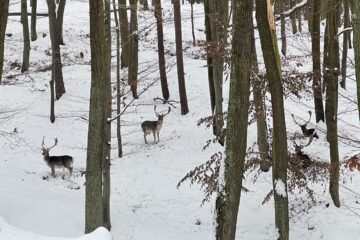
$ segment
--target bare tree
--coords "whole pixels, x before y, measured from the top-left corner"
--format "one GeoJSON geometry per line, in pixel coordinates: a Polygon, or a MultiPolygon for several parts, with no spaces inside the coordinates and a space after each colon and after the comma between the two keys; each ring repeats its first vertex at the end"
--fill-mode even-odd
{"type": "Polygon", "coordinates": [[[7,24],[8,12],[9,1],[7,0],[3,1],[0,1],[0,84],[1,82],[3,67],[4,49],[5,33],[7,24]]]}
{"type": "Polygon", "coordinates": [[[21,70],[22,73],[28,71],[29,67],[30,49],[30,44],[29,27],[28,22],[27,5],[27,1],[25,0],[21,0],[21,21],[23,28],[23,40],[24,44],[23,53],[23,60],[21,70]]]}
{"type": "Polygon", "coordinates": [[[63,34],[63,21],[65,8],[66,2],[66,0],[60,0],[58,4],[59,4],[57,12],[56,22],[57,28],[57,36],[58,42],[60,45],[64,45],[63,34]]]}
{"type": "Polygon", "coordinates": [[[177,68],[178,81],[179,89],[180,100],[181,110],[181,115],[185,115],[189,112],[187,99],[185,81],[184,70],[182,46],[182,37],[181,16],[181,9],[180,0],[173,0],[174,9],[174,13],[175,35],[176,46],[177,68]]]}
{"type": "Polygon", "coordinates": [[[137,6],[138,0],[130,0],[131,15],[130,20],[130,34],[129,39],[130,37],[129,44],[130,42],[129,51],[129,57],[128,55],[129,64],[128,79],[128,83],[130,86],[133,97],[133,98],[137,99],[138,97],[137,93],[138,73],[138,29],[137,10],[137,6]]]}
{"type": "Polygon", "coordinates": [[[228,115],[226,137],[226,155],[223,167],[220,171],[224,171],[224,185],[220,187],[220,191],[216,200],[216,240],[234,240],[236,233],[236,226],[239,207],[245,158],[246,154],[247,144],[248,113],[249,105],[251,57],[252,13],[253,0],[235,0],[233,5],[234,9],[233,20],[233,35],[231,60],[232,64],[230,83],[230,89],[228,115]]]}
{"type": "Polygon", "coordinates": [[[287,146],[286,125],[284,111],[281,65],[280,58],[278,51],[275,23],[273,12],[271,5],[270,0],[256,0],[256,17],[258,25],[260,39],[266,70],[266,75],[269,82],[272,103],[273,119],[272,170],[274,196],[275,210],[275,225],[278,230],[279,235],[278,240],[289,240],[289,222],[288,207],[287,184],[287,175],[288,155],[287,146]]]}
{"type": "Polygon", "coordinates": [[[36,13],[37,15],[37,0],[31,0],[31,10],[32,8],[31,17],[31,41],[36,41],[37,39],[36,22],[37,18],[36,13]]]}

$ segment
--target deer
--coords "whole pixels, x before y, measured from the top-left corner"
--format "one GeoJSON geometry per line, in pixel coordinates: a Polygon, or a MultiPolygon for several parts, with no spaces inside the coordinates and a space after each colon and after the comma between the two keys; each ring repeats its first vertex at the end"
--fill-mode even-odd
{"type": "Polygon", "coordinates": [[[308,167],[312,164],[312,161],[308,155],[302,152],[302,149],[307,146],[311,143],[311,139],[308,144],[304,145],[298,145],[294,139],[293,142],[295,149],[295,153],[298,160],[300,161],[303,168],[304,169],[306,169],[308,167]]]}
{"type": "Polygon", "coordinates": [[[70,176],[72,175],[73,167],[73,157],[68,155],[56,156],[51,156],[49,155],[50,149],[51,149],[57,145],[58,141],[58,139],[56,138],[54,139],[55,141],[54,145],[50,147],[46,148],[44,145],[44,141],[45,137],[43,137],[42,146],[42,153],[44,160],[51,169],[51,175],[54,176],[55,176],[55,168],[58,168],[63,167],[69,170],[70,174],[70,176]]]}
{"type": "Polygon", "coordinates": [[[305,124],[301,124],[297,122],[294,116],[294,114],[291,114],[292,117],[296,125],[300,126],[300,127],[304,136],[305,137],[309,137],[310,139],[309,144],[311,143],[314,137],[317,139],[319,139],[319,137],[316,132],[314,128],[307,128],[307,125],[310,121],[312,114],[312,112],[310,111],[308,111],[309,115],[309,119],[305,124]]]}
{"type": "Polygon", "coordinates": [[[155,121],[146,121],[142,122],[141,127],[144,134],[145,145],[146,144],[148,144],[146,137],[147,134],[153,133],[154,139],[154,143],[158,143],[156,141],[156,134],[157,136],[158,142],[160,141],[159,138],[159,133],[161,129],[164,117],[170,113],[171,109],[169,106],[167,113],[157,113],[156,110],[156,104],[154,107],[154,111],[159,120],[155,121]]]}

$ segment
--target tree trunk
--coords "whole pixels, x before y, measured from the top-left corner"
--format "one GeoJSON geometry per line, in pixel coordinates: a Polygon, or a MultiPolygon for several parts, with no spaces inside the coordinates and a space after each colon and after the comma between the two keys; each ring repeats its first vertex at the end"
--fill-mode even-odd
{"type": "Polygon", "coordinates": [[[337,36],[338,16],[337,18],[338,5],[337,7],[338,0],[331,0],[328,6],[328,9],[326,22],[328,30],[324,40],[328,42],[328,52],[324,58],[324,80],[326,84],[326,106],[325,113],[327,129],[327,140],[330,145],[331,171],[330,172],[330,186],[329,191],[335,206],[340,207],[339,190],[339,161],[337,129],[337,120],[338,98],[338,89],[339,63],[339,44],[337,36]]]}
{"type": "Polygon", "coordinates": [[[356,75],[357,91],[358,111],[359,115],[359,121],[360,119],[360,2],[357,0],[351,0],[352,23],[353,27],[353,44],[355,56],[355,71],[356,75]]]}
{"type": "MultiPolygon", "coordinates": [[[[281,16],[281,40],[282,44],[281,47],[281,51],[284,56],[286,56],[287,52],[287,48],[286,31],[286,20],[284,15],[282,13],[281,16]]],[[[281,12],[284,12],[285,10],[285,5],[284,1],[282,1],[280,2],[281,6],[281,12]]]]}
{"type": "Polygon", "coordinates": [[[0,1],[0,83],[1,85],[1,81],[3,69],[4,49],[5,43],[4,45],[5,40],[6,24],[7,26],[8,11],[9,1],[7,0],[4,1],[0,1]]]}
{"type": "Polygon", "coordinates": [[[312,7],[313,11],[312,18],[312,30],[311,34],[312,40],[312,50],[313,72],[313,86],[312,84],[313,91],[315,108],[316,122],[323,121],[324,123],[324,110],[322,97],[321,84],[321,64],[320,41],[320,30],[321,8],[321,0],[313,0],[313,4],[312,7]]]}
{"type": "Polygon", "coordinates": [[[143,5],[144,9],[145,10],[149,10],[149,8],[148,1],[146,0],[140,0],[140,4],[143,5]]]}
{"type": "Polygon", "coordinates": [[[161,0],[154,0],[154,13],[157,23],[157,28],[158,48],[159,68],[161,84],[162,93],[164,100],[168,100],[170,96],[168,86],[166,72],[166,71],[164,44],[163,24],[162,13],[161,0]]]}
{"type": "MultiPolygon", "coordinates": [[[[347,68],[347,64],[348,52],[349,45],[350,31],[347,31],[343,33],[343,48],[342,55],[341,74],[342,78],[340,84],[342,88],[346,89],[347,68]]],[[[344,28],[348,28],[351,27],[350,18],[349,0],[343,0],[344,14],[344,28]]]]}
{"type": "Polygon", "coordinates": [[[213,61],[211,55],[211,50],[208,45],[212,43],[211,33],[210,16],[210,12],[209,1],[211,0],[204,0],[205,23],[206,42],[208,46],[206,49],[207,51],[207,55],[206,53],[207,59],[207,63],[208,77],[209,87],[210,99],[211,109],[212,115],[214,115],[215,105],[215,93],[213,75],[213,61]]]}
{"type": "Polygon", "coordinates": [[[195,32],[194,27],[194,20],[193,7],[194,3],[191,3],[191,24],[192,34],[193,42],[193,46],[196,46],[195,32]]]}
{"type": "Polygon", "coordinates": [[[111,76],[111,9],[109,0],[105,0],[104,3],[105,5],[104,22],[105,33],[103,41],[106,46],[104,55],[105,55],[104,69],[103,73],[105,81],[105,109],[103,121],[104,131],[104,138],[103,147],[104,151],[103,162],[103,226],[110,231],[111,229],[110,206],[110,201],[111,183],[110,179],[111,153],[111,122],[107,121],[112,117],[112,99],[111,76]]]}
{"type": "Polygon", "coordinates": [[[30,47],[29,27],[28,23],[27,6],[27,1],[25,0],[21,0],[21,20],[23,28],[23,38],[24,42],[23,53],[23,60],[21,70],[22,73],[28,71],[29,67],[30,47]]]}
{"type": "Polygon", "coordinates": [[[187,99],[185,81],[184,70],[182,46],[182,36],[181,17],[181,13],[180,0],[173,0],[174,9],[174,13],[175,35],[176,46],[177,68],[178,81],[179,89],[180,100],[181,110],[181,115],[185,115],[189,112],[187,99]]]}
{"type": "Polygon", "coordinates": [[[51,74],[50,87],[50,119],[51,123],[54,123],[55,121],[55,95],[54,78],[54,72],[53,70],[51,74]]]}
{"type": "Polygon", "coordinates": [[[138,97],[137,93],[138,71],[138,30],[137,9],[137,5],[138,1],[136,0],[130,0],[131,15],[130,22],[130,39],[129,64],[128,79],[128,83],[130,86],[132,92],[133,98],[137,99],[138,97]]]}
{"type": "Polygon", "coordinates": [[[63,34],[63,21],[64,13],[66,2],[66,0],[60,0],[57,12],[56,25],[57,23],[57,36],[58,42],[60,45],[64,45],[63,34]]]}
{"type": "Polygon", "coordinates": [[[222,92],[223,82],[224,62],[226,55],[225,48],[226,50],[227,36],[227,29],[229,1],[227,0],[220,1],[216,0],[209,0],[209,13],[211,32],[211,41],[210,45],[211,47],[210,51],[212,59],[214,92],[215,92],[215,113],[213,119],[214,135],[220,137],[221,135],[224,123],[223,116],[223,110],[222,106],[223,98],[223,90],[222,92]]]}
{"type": "Polygon", "coordinates": [[[288,157],[287,146],[286,125],[284,113],[281,66],[280,57],[278,51],[274,17],[270,2],[270,0],[256,0],[256,17],[258,25],[260,39],[266,70],[268,80],[271,94],[273,115],[273,141],[272,158],[273,160],[272,167],[275,210],[275,224],[279,234],[279,240],[289,240],[289,223],[288,208],[287,185],[287,171],[288,157]]]}
{"type": "Polygon", "coordinates": [[[104,5],[103,1],[89,1],[90,12],[90,36],[91,58],[91,81],[90,104],[89,117],[88,138],[86,168],[85,210],[85,233],[91,232],[98,227],[103,226],[103,199],[102,195],[103,179],[103,169],[104,157],[107,153],[103,143],[107,141],[106,135],[107,135],[105,127],[108,123],[106,122],[107,102],[107,85],[110,80],[106,71],[108,71],[107,60],[107,52],[108,44],[105,39],[105,35],[106,27],[104,21],[104,5]]]}
{"type": "MultiPolygon", "coordinates": [[[[120,62],[120,29],[119,22],[116,11],[114,11],[114,19],[116,28],[116,59],[117,63],[116,68],[116,86],[117,92],[116,96],[117,104],[117,108],[116,112],[118,117],[117,118],[117,133],[118,153],[118,157],[121,158],[123,154],[122,146],[121,129],[120,106],[121,108],[121,89],[120,62]]],[[[112,0],[114,10],[116,9],[116,4],[115,0],[112,0]]]]}
{"type": "Polygon", "coordinates": [[[60,99],[61,97],[65,92],[65,88],[63,78],[62,69],[61,56],[59,42],[57,41],[57,37],[58,31],[56,21],[56,8],[55,1],[53,0],[47,0],[48,9],[49,13],[49,26],[51,43],[52,53],[52,70],[54,73],[55,86],[56,100],[60,99]]]}
{"type": "MultiPolygon", "coordinates": [[[[293,34],[297,33],[298,29],[297,30],[296,17],[296,13],[294,12],[290,14],[291,23],[292,27],[293,34]]],[[[290,0],[290,9],[294,7],[296,4],[296,0],[290,0]]]]}
{"type": "Polygon", "coordinates": [[[248,111],[249,107],[250,81],[251,55],[251,34],[252,30],[251,26],[253,5],[253,0],[235,0],[233,5],[234,9],[233,18],[233,35],[231,60],[232,64],[231,72],[229,101],[226,137],[226,153],[225,162],[223,165],[224,169],[219,171],[224,171],[224,186],[220,186],[220,190],[216,202],[216,240],[235,240],[237,218],[240,200],[245,159],[247,146],[248,111]]]}
{"type": "Polygon", "coordinates": [[[122,48],[121,55],[121,68],[124,68],[129,66],[129,46],[130,48],[129,39],[129,25],[127,13],[126,7],[127,8],[126,0],[117,0],[119,1],[118,6],[119,4],[119,19],[120,23],[121,41],[121,50],[122,48]]]}
{"type": "Polygon", "coordinates": [[[37,17],[36,15],[37,11],[37,0],[31,0],[31,10],[32,8],[31,17],[31,41],[36,41],[37,39],[36,23],[37,17]]]}
{"type": "Polygon", "coordinates": [[[255,43],[254,28],[253,19],[251,19],[252,34],[251,35],[251,61],[252,59],[251,67],[252,85],[255,111],[257,124],[257,142],[260,154],[261,163],[260,166],[261,170],[267,172],[271,166],[271,162],[269,160],[269,155],[268,132],[266,119],[265,96],[266,91],[265,88],[265,82],[258,77],[259,71],[258,66],[258,62],[255,43]]]}

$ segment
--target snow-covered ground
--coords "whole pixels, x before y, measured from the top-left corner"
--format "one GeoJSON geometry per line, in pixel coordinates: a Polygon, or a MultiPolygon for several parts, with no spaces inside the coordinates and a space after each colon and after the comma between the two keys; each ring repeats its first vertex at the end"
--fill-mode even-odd
{"type": "MultiPolygon", "coordinates": [[[[51,63],[48,18],[38,18],[38,40],[31,43],[30,66],[29,73],[21,74],[15,63],[22,63],[22,28],[18,17],[9,17],[7,32],[13,35],[6,38],[5,69],[0,90],[0,132],[0,177],[0,239],[111,239],[106,230],[100,229],[91,235],[78,238],[84,231],[84,177],[81,173],[85,168],[86,156],[90,79],[89,21],[87,1],[67,1],[64,22],[64,40],[66,45],[62,47],[63,70],[66,90],[66,94],[55,103],[56,119],[54,125],[49,122],[49,89],[50,71],[42,71],[51,63]],[[55,137],[59,140],[58,146],[51,150],[52,155],[68,154],[74,157],[74,176],[70,178],[66,170],[57,170],[57,178],[49,177],[50,171],[41,157],[41,142],[44,135],[47,146],[52,144],[55,137]],[[84,53],[84,58],[80,58],[80,52],[84,53]],[[4,132],[14,132],[10,136],[4,132]]],[[[116,134],[113,130],[111,213],[113,239],[132,240],[148,239],[155,240],[214,239],[213,221],[214,199],[200,206],[204,196],[197,185],[190,186],[187,182],[177,189],[176,185],[185,174],[196,166],[208,160],[213,153],[224,150],[217,143],[202,151],[207,139],[213,139],[212,130],[196,124],[199,119],[210,115],[206,62],[203,58],[203,48],[191,46],[190,5],[183,5],[183,32],[186,81],[190,113],[181,117],[179,103],[165,118],[158,145],[152,143],[152,136],[148,136],[149,145],[145,145],[140,127],[141,121],[155,119],[152,105],[157,104],[160,111],[168,107],[155,102],[154,97],[161,97],[161,90],[157,72],[156,28],[152,12],[139,11],[140,53],[139,93],[145,92],[134,103],[130,94],[125,95],[124,102],[131,105],[121,119],[124,149],[124,158],[117,159],[116,134]],[[155,81],[154,85],[143,91],[155,81]]],[[[344,239],[353,240],[360,238],[360,197],[347,189],[357,192],[360,181],[359,173],[344,169],[342,186],[340,190],[342,208],[334,207],[327,191],[327,182],[314,186],[318,203],[309,210],[305,193],[290,197],[290,205],[296,209],[292,213],[290,226],[291,239],[326,240],[344,239]]],[[[255,184],[253,173],[246,175],[245,186],[251,191],[242,194],[237,229],[237,239],[255,240],[264,239],[275,239],[274,214],[272,199],[264,205],[260,204],[272,187],[270,172],[260,174],[255,184]]],[[[354,101],[356,97],[353,70],[349,70],[348,89],[340,90],[339,117],[340,152],[341,159],[360,150],[358,113],[354,101]]],[[[304,35],[288,35],[289,52],[284,62],[284,70],[296,69],[304,72],[311,71],[310,38],[305,29],[304,35]]],[[[166,59],[169,68],[168,77],[171,99],[175,101],[179,99],[176,73],[175,60],[174,29],[172,19],[172,7],[170,1],[163,1],[166,59]]],[[[300,100],[291,94],[285,101],[288,136],[300,131],[298,127],[292,122],[291,113],[306,120],[308,111],[313,109],[313,100],[306,96],[300,100]]],[[[312,157],[326,161],[329,157],[324,125],[316,125],[320,138],[303,150],[312,157]]],[[[204,40],[203,5],[194,5],[197,40],[204,40]]],[[[256,126],[252,124],[249,130],[248,145],[251,146],[256,139],[256,126]]],[[[39,12],[47,12],[45,1],[39,1],[39,12]]],[[[11,11],[20,11],[18,1],[10,1],[16,3],[10,6],[11,11]]],[[[229,82],[226,80],[224,104],[226,109],[229,82]]],[[[293,146],[289,140],[289,151],[293,152],[293,146]]],[[[350,49],[350,60],[354,52],[350,49]]],[[[259,56],[262,51],[258,45],[259,56]]]]}

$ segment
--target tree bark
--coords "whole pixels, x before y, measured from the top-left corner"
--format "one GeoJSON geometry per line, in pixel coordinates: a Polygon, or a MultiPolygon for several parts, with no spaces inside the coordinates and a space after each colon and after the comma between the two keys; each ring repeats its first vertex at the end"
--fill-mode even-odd
{"type": "MultiPolygon", "coordinates": [[[[343,46],[342,55],[341,74],[341,80],[340,84],[342,88],[346,89],[347,68],[347,62],[349,45],[350,31],[347,31],[343,33],[343,46]]],[[[348,28],[351,27],[350,18],[349,0],[343,0],[344,16],[344,28],[348,28]]]]}
{"type": "MultiPolygon", "coordinates": [[[[281,51],[284,56],[286,56],[287,52],[287,48],[286,31],[286,20],[284,15],[282,13],[281,16],[281,40],[282,44],[281,47],[281,51]]],[[[285,10],[285,5],[284,1],[282,1],[280,2],[281,6],[281,12],[284,12],[285,10]]]]}
{"type": "Polygon", "coordinates": [[[338,89],[339,63],[339,44],[337,36],[338,16],[337,18],[338,4],[338,0],[332,0],[329,2],[326,22],[328,30],[324,40],[328,42],[328,51],[324,58],[324,80],[326,84],[326,106],[325,113],[327,129],[327,140],[330,146],[331,169],[330,174],[330,184],[329,191],[335,206],[340,207],[339,190],[339,156],[338,147],[337,124],[338,95],[338,89]]]}
{"type": "Polygon", "coordinates": [[[5,35],[7,23],[8,15],[8,11],[9,1],[7,0],[3,1],[0,1],[0,83],[1,85],[1,81],[3,69],[4,49],[5,43],[4,45],[5,39],[5,35]]]}
{"type": "Polygon", "coordinates": [[[129,64],[128,79],[128,83],[130,86],[132,94],[134,99],[138,98],[137,92],[138,72],[138,30],[137,9],[137,5],[138,1],[136,0],[130,0],[131,15],[130,20],[130,39],[129,64]]]}
{"type": "Polygon", "coordinates": [[[289,240],[289,223],[288,208],[287,185],[287,171],[288,157],[287,146],[286,125],[284,113],[281,66],[280,57],[278,51],[274,17],[270,2],[270,0],[256,0],[256,17],[258,25],[260,39],[270,90],[272,102],[273,120],[273,142],[272,157],[273,161],[272,165],[275,213],[275,224],[279,234],[278,240],[289,240]],[[283,188],[284,193],[279,193],[277,188],[283,188]]]}
{"type": "MultiPolygon", "coordinates": [[[[116,112],[118,117],[117,118],[117,133],[118,153],[118,157],[121,158],[123,154],[122,146],[121,129],[120,106],[121,108],[121,89],[120,62],[120,47],[121,49],[120,40],[120,29],[118,17],[116,11],[114,11],[114,19],[116,28],[116,63],[117,61],[116,70],[116,83],[117,95],[116,93],[117,107],[116,112]]],[[[114,10],[116,9],[116,4],[115,0],[112,0],[114,10]]]]}
{"type": "Polygon", "coordinates": [[[129,47],[130,45],[129,40],[130,42],[129,35],[129,25],[127,13],[126,7],[127,8],[126,0],[117,0],[119,1],[118,6],[119,4],[119,20],[120,24],[121,40],[121,50],[122,48],[121,55],[121,68],[124,68],[129,66],[129,47]]]}
{"type": "Polygon", "coordinates": [[[163,21],[162,17],[162,13],[161,0],[154,0],[154,13],[157,23],[157,28],[158,48],[159,68],[161,84],[162,93],[164,100],[168,100],[170,96],[168,86],[166,72],[165,56],[164,45],[163,21]]]}
{"type": "Polygon", "coordinates": [[[30,47],[29,27],[28,23],[27,10],[27,1],[25,0],[21,0],[21,20],[23,28],[23,38],[24,42],[23,53],[23,60],[21,70],[22,73],[28,71],[29,67],[30,47]]]}
{"type": "Polygon", "coordinates": [[[176,47],[177,69],[178,80],[179,90],[180,99],[181,111],[181,115],[185,115],[189,112],[187,99],[185,81],[184,70],[182,46],[182,37],[181,16],[181,9],[180,0],[173,0],[174,9],[174,13],[175,35],[176,47]]]}
{"type": "Polygon", "coordinates": [[[211,32],[210,17],[210,12],[209,1],[211,0],[204,0],[205,23],[206,42],[208,46],[206,49],[207,49],[207,55],[206,53],[207,60],[208,80],[209,85],[210,101],[212,115],[214,115],[215,107],[215,93],[213,75],[213,62],[210,51],[209,44],[211,44],[212,40],[211,36],[212,36],[211,32]]]}
{"type": "Polygon", "coordinates": [[[36,41],[37,39],[36,22],[37,18],[36,13],[37,15],[37,0],[31,0],[31,10],[32,8],[31,17],[31,41],[36,41]]]}
{"type": "Polygon", "coordinates": [[[66,0],[60,0],[57,12],[56,25],[57,23],[57,36],[58,42],[60,45],[64,45],[63,34],[63,21],[64,13],[66,2],[66,0]]]}
{"type": "Polygon", "coordinates": [[[56,100],[60,99],[61,97],[65,92],[65,88],[63,78],[62,68],[61,57],[60,48],[57,36],[58,35],[56,12],[56,8],[55,1],[53,0],[47,0],[48,9],[49,13],[49,26],[51,43],[52,55],[52,70],[54,75],[53,75],[55,82],[55,94],[56,100]]]}
{"type": "Polygon", "coordinates": [[[223,109],[222,105],[223,99],[223,81],[224,63],[226,55],[225,51],[227,42],[227,27],[229,6],[229,0],[217,1],[219,0],[209,0],[209,13],[211,32],[211,41],[210,45],[211,47],[210,52],[212,59],[212,65],[213,79],[215,98],[215,113],[213,119],[214,135],[220,137],[222,132],[224,123],[223,116],[223,109]]]}
{"type": "Polygon", "coordinates": [[[359,121],[360,119],[360,2],[356,0],[351,0],[351,9],[352,15],[353,35],[353,45],[355,56],[355,71],[356,75],[357,91],[358,111],[359,115],[359,121]]]}
{"type": "MultiPolygon", "coordinates": [[[[296,13],[294,12],[290,14],[291,23],[292,27],[293,34],[297,33],[298,29],[297,28],[296,17],[296,13]]],[[[296,4],[296,0],[290,0],[290,9],[294,7],[296,4]]]]}
{"type": "Polygon", "coordinates": [[[104,154],[103,159],[103,226],[110,231],[111,229],[110,206],[111,178],[110,180],[111,152],[111,122],[107,121],[112,117],[112,100],[111,77],[111,9],[109,0],[104,0],[105,8],[104,19],[104,23],[105,33],[103,41],[106,46],[104,56],[105,54],[104,71],[103,71],[105,82],[105,109],[103,121],[105,140],[103,143],[104,154]]]}
{"type": "Polygon", "coordinates": [[[322,97],[321,84],[321,64],[320,41],[320,30],[321,8],[321,0],[313,0],[313,4],[312,6],[313,12],[312,17],[312,30],[311,34],[312,40],[312,50],[313,72],[313,84],[312,84],[314,99],[315,108],[316,122],[323,121],[324,123],[324,109],[322,97]]]}
{"type": "Polygon", "coordinates": [[[230,89],[226,138],[226,154],[224,168],[224,178],[224,186],[220,186],[220,190],[216,202],[216,219],[217,223],[216,228],[216,240],[234,240],[236,233],[236,226],[240,200],[244,167],[247,145],[248,112],[249,106],[250,82],[251,54],[251,28],[253,0],[234,0],[233,8],[233,35],[231,60],[232,64],[230,83],[230,89]]]}
{"type": "Polygon", "coordinates": [[[103,1],[89,1],[90,12],[90,36],[91,58],[91,85],[90,100],[89,121],[88,134],[86,174],[85,205],[85,233],[91,232],[98,227],[103,226],[103,199],[102,195],[103,179],[103,169],[104,157],[107,152],[104,148],[104,142],[107,142],[105,125],[107,125],[106,116],[107,98],[106,94],[107,90],[107,84],[110,80],[105,72],[108,70],[106,62],[108,44],[105,42],[105,35],[106,27],[104,23],[104,5],[103,1]]]}

